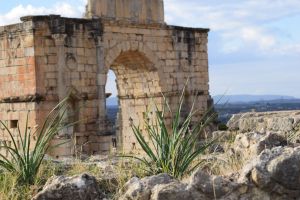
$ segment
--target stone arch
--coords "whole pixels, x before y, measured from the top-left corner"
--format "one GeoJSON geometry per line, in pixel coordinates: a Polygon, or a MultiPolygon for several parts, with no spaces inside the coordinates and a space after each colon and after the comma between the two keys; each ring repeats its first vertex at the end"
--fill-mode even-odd
{"type": "Polygon", "coordinates": [[[106,55],[105,64],[107,72],[110,69],[114,71],[116,78],[119,100],[119,107],[118,132],[117,130],[118,138],[118,145],[126,152],[134,150],[139,147],[138,146],[130,126],[130,120],[131,118],[136,125],[141,124],[144,120],[144,115],[150,107],[153,101],[159,104],[162,103],[162,99],[161,92],[163,92],[162,83],[163,83],[162,70],[163,62],[147,47],[141,43],[122,42],[110,49],[106,55]]]}
{"type": "Polygon", "coordinates": [[[145,42],[131,41],[124,41],[118,43],[114,46],[106,50],[105,51],[105,68],[107,73],[109,69],[117,58],[122,52],[127,52],[129,51],[134,52],[138,52],[143,55],[147,58],[153,63],[153,70],[157,70],[161,79],[163,76],[163,72],[162,70],[164,65],[164,61],[162,61],[147,45],[143,43],[145,42]]]}

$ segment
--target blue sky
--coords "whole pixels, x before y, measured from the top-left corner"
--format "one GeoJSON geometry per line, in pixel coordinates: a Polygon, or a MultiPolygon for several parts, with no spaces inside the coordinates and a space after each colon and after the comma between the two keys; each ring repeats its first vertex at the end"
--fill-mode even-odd
{"type": "MultiPolygon", "coordinates": [[[[300,23],[300,0],[238,0],[165,0],[166,22],[170,24],[195,27],[206,27],[211,29],[209,37],[209,52],[210,86],[212,95],[222,94],[271,94],[290,95],[300,97],[300,23]]],[[[8,24],[18,22],[18,18],[23,15],[34,14],[60,14],[64,16],[81,17],[83,13],[86,0],[42,0],[0,0],[0,25],[8,24]]],[[[114,89],[110,87],[113,92],[115,93],[114,89]]]]}

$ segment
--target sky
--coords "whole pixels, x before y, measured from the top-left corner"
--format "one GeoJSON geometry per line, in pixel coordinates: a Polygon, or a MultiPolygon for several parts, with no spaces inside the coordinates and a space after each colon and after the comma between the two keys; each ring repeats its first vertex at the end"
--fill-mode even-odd
{"type": "MultiPolygon", "coordinates": [[[[165,0],[165,10],[166,20],[167,24],[194,27],[210,28],[209,39],[209,57],[210,91],[212,95],[223,94],[273,94],[300,97],[300,0],[182,0],[165,0]]],[[[0,25],[15,23],[19,21],[19,17],[26,15],[49,14],[61,14],[62,16],[79,17],[83,16],[86,0],[0,0],[0,25]]],[[[110,75],[109,84],[109,88],[115,94],[113,76],[110,75]]]]}

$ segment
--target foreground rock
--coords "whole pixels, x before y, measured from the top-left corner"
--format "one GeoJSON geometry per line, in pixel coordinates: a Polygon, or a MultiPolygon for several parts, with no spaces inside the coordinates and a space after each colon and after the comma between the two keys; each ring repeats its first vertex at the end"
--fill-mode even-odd
{"type": "Polygon", "coordinates": [[[185,199],[206,200],[216,199],[223,200],[277,200],[288,199],[300,200],[300,147],[295,143],[299,138],[300,112],[294,111],[288,112],[248,113],[235,115],[228,123],[229,131],[219,131],[212,133],[212,137],[221,137],[220,141],[209,150],[212,154],[207,157],[212,162],[229,163],[229,169],[232,158],[242,165],[236,170],[230,170],[222,176],[209,174],[205,171],[199,170],[192,175],[186,182],[180,182],[173,179],[166,175],[160,175],[141,179],[135,178],[128,182],[121,195],[120,199],[141,200],[181,200],[185,199]]]}
{"type": "MultiPolygon", "coordinates": [[[[250,113],[236,115],[228,122],[230,131],[218,131],[211,134],[214,137],[222,138],[210,150],[211,153],[205,158],[218,167],[224,170],[213,171],[209,164],[205,171],[200,169],[183,182],[174,179],[166,174],[161,174],[154,176],[142,178],[131,178],[120,191],[119,200],[209,200],[213,199],[226,200],[300,200],[300,148],[298,142],[300,134],[298,130],[300,119],[300,112],[292,112],[250,113]],[[211,174],[206,172],[211,170],[211,174]]],[[[86,199],[91,199],[95,200],[104,198],[103,194],[97,185],[96,179],[85,174],[80,176],[68,178],[64,177],[57,177],[49,181],[44,188],[34,199],[38,200],[67,199],[77,200],[86,199]]],[[[113,166],[103,164],[101,159],[101,169],[106,171],[105,176],[109,177],[109,174],[114,174],[113,166]]],[[[99,165],[95,160],[88,164],[99,165]]]]}
{"type": "Polygon", "coordinates": [[[266,150],[261,153],[258,158],[255,159],[251,162],[246,165],[242,174],[241,178],[248,179],[247,181],[252,182],[259,188],[271,194],[278,195],[287,198],[293,199],[300,196],[300,148],[281,147],[277,147],[270,150],[266,150]]]}
{"type": "Polygon", "coordinates": [[[271,149],[275,147],[282,146],[287,146],[288,142],[286,138],[276,133],[267,132],[266,134],[259,133],[255,132],[249,132],[247,133],[242,133],[237,135],[233,144],[232,147],[236,155],[237,155],[244,158],[242,159],[251,159],[258,156],[263,150],[267,149],[271,149]]]}
{"type": "MultiPolygon", "coordinates": [[[[170,186],[176,184],[180,184],[179,182],[175,180],[170,176],[166,174],[161,174],[159,175],[143,178],[144,179],[139,179],[135,177],[133,178],[125,184],[124,188],[121,192],[124,194],[118,199],[122,200],[131,199],[140,199],[142,200],[151,199],[151,197],[155,191],[161,191],[166,189],[161,187],[167,185],[174,189],[174,187],[170,186]]],[[[162,194],[156,194],[158,193],[154,194],[160,199],[161,199],[162,194]]],[[[174,190],[171,191],[174,193],[174,190]]],[[[163,195],[164,197],[167,195],[163,195]]]]}
{"type": "Polygon", "coordinates": [[[101,191],[94,176],[91,176],[87,174],[82,174],[82,175],[71,177],[65,177],[63,176],[55,177],[49,180],[48,181],[41,192],[38,193],[32,200],[101,200],[105,198],[101,191]]]}
{"type": "Polygon", "coordinates": [[[131,179],[126,185],[120,198],[122,200],[181,200],[185,199],[206,200],[216,199],[225,200],[237,200],[241,199],[245,200],[260,199],[265,200],[300,199],[300,148],[284,147],[276,147],[271,149],[266,149],[259,154],[259,156],[249,161],[242,170],[230,176],[219,176],[211,175],[203,171],[199,170],[193,174],[187,182],[180,182],[171,178],[165,174],[140,179],[136,178],[131,179]]]}

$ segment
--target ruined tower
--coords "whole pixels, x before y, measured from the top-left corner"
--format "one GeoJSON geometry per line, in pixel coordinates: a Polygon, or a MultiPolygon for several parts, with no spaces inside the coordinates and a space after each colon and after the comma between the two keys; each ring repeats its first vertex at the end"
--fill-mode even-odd
{"type": "Polygon", "coordinates": [[[164,23],[164,9],[163,0],[89,0],[87,5],[86,16],[88,18],[105,18],[115,20],[126,20],[138,23],[164,23]]]}
{"type": "MultiPolygon", "coordinates": [[[[204,113],[208,106],[209,101],[207,39],[209,30],[202,28],[190,28],[167,25],[164,21],[163,0],[88,0],[86,19],[66,18],[58,15],[38,16],[28,16],[21,18],[21,23],[0,27],[0,119],[7,123],[12,132],[16,131],[16,124],[24,125],[27,111],[30,111],[30,127],[33,128],[41,124],[47,114],[67,93],[71,93],[71,98],[69,104],[68,117],[69,121],[79,121],[79,124],[67,130],[56,137],[53,143],[68,142],[51,153],[55,156],[68,156],[80,151],[89,154],[95,154],[109,151],[111,147],[111,133],[106,124],[106,100],[105,87],[108,70],[112,70],[116,73],[119,103],[119,118],[118,143],[120,150],[127,152],[133,151],[137,143],[131,129],[129,119],[138,124],[143,122],[143,116],[153,101],[159,104],[163,103],[162,92],[168,99],[173,110],[177,107],[179,96],[187,78],[190,79],[186,92],[186,103],[184,107],[188,108],[195,96],[199,97],[195,107],[204,113]]],[[[0,137],[1,142],[11,143],[2,131],[0,137]]],[[[195,121],[201,117],[200,112],[195,121]]]]}

